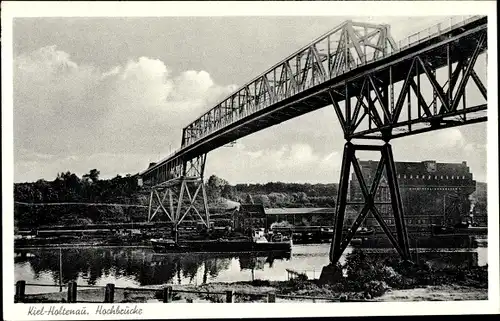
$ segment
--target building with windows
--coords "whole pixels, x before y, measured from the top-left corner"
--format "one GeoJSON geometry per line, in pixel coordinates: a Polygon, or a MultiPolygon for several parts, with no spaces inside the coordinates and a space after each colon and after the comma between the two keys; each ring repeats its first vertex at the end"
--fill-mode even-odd
{"type": "MultiPolygon", "coordinates": [[[[470,208],[469,195],[475,191],[476,184],[466,162],[458,163],[438,163],[434,161],[425,161],[421,162],[396,162],[396,170],[407,228],[409,232],[429,232],[431,224],[452,226],[465,220],[469,220],[470,208]]],[[[370,187],[378,165],[378,161],[359,161],[367,185],[370,187]]],[[[375,202],[390,202],[390,196],[385,169],[376,196],[375,202]]],[[[363,196],[356,176],[353,172],[351,180],[349,197],[350,201],[363,201],[363,196]]],[[[389,227],[394,227],[394,222],[391,205],[376,205],[389,227]]],[[[381,229],[373,216],[369,213],[363,226],[381,229]]],[[[347,213],[348,224],[352,222],[361,209],[361,205],[359,208],[352,208],[347,213]]]]}

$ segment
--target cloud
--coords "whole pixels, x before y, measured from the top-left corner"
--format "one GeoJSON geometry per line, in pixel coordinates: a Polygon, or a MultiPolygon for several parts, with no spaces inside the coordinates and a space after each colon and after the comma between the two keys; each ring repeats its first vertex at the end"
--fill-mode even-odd
{"type": "Polygon", "coordinates": [[[84,161],[88,168],[103,168],[104,164],[113,164],[110,175],[125,171],[138,171],[145,167],[152,153],[164,156],[171,148],[177,148],[180,143],[181,128],[211,106],[217,100],[230,93],[235,86],[221,86],[215,83],[206,71],[186,71],[177,76],[172,75],[166,64],[160,60],[143,57],[132,59],[124,65],[119,65],[105,71],[94,66],[75,63],[67,53],[49,45],[29,53],[24,53],[14,58],[14,114],[15,180],[38,179],[41,173],[46,178],[56,177],[56,172],[72,168],[54,168],[65,164],[63,160],[71,156],[84,161]],[[139,168],[123,164],[123,158],[109,155],[126,155],[142,160],[143,165],[139,168]],[[96,159],[95,155],[100,155],[103,159],[96,159]]]}
{"type": "Polygon", "coordinates": [[[451,129],[437,131],[433,137],[433,142],[434,147],[440,148],[444,148],[463,147],[466,143],[465,139],[461,131],[457,128],[449,128],[451,129]]]}
{"type": "Polygon", "coordinates": [[[230,178],[230,183],[241,183],[279,181],[292,182],[318,182],[327,183],[335,181],[340,167],[341,156],[336,152],[332,152],[325,154],[313,149],[309,144],[299,143],[294,143],[286,144],[277,149],[267,143],[252,146],[251,148],[238,148],[239,142],[233,148],[222,148],[211,153],[207,160],[207,175],[215,174],[224,178],[230,178]]]}
{"type": "Polygon", "coordinates": [[[198,72],[191,70],[180,73],[182,74],[175,78],[176,88],[175,98],[179,100],[203,98],[214,84],[214,83],[210,76],[207,72],[203,71],[198,72]]]}

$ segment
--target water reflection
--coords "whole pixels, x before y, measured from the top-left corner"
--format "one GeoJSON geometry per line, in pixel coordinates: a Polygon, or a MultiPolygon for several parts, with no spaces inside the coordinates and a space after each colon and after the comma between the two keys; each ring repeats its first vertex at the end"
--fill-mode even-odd
{"type": "MultiPolygon", "coordinates": [[[[329,243],[315,245],[294,245],[291,257],[253,254],[249,253],[233,254],[157,254],[146,248],[79,248],[62,250],[62,282],[76,281],[83,285],[103,285],[114,282],[118,286],[142,286],[168,284],[196,284],[212,282],[222,282],[245,281],[255,279],[286,280],[286,268],[306,273],[310,277],[319,277],[322,267],[328,264],[329,243]]],[[[35,283],[51,283],[57,285],[59,281],[59,249],[40,249],[36,250],[17,250],[15,258],[15,279],[35,283]]],[[[449,264],[467,266],[485,265],[487,261],[487,248],[479,248],[474,250],[454,249],[445,249],[414,252],[412,257],[427,261],[435,267],[444,267],[449,264]]],[[[371,250],[363,249],[367,254],[384,258],[391,255],[398,256],[395,252],[388,249],[371,250]]],[[[345,255],[340,261],[345,263],[345,255]]],[[[346,253],[353,250],[349,248],[346,253]]]]}
{"type": "MultiPolygon", "coordinates": [[[[62,283],[81,279],[85,285],[96,285],[101,279],[127,279],[140,286],[173,283],[181,284],[194,282],[197,276],[202,275],[202,283],[217,279],[222,271],[231,270],[233,261],[239,262],[239,270],[263,270],[266,265],[271,269],[275,260],[289,260],[291,255],[268,255],[264,256],[257,253],[229,254],[196,253],[190,254],[157,254],[148,249],[108,248],[88,248],[84,249],[62,249],[62,283]]],[[[55,284],[59,283],[59,250],[40,249],[38,250],[20,250],[15,252],[15,258],[16,274],[25,274],[27,273],[16,273],[21,270],[31,269],[32,279],[55,284]]]]}

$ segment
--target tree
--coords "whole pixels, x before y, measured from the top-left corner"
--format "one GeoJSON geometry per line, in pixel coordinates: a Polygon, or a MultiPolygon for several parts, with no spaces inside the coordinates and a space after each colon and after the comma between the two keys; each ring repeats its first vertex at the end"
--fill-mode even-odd
{"type": "Polygon", "coordinates": [[[268,194],[271,204],[279,206],[283,205],[289,202],[288,195],[284,193],[278,193],[274,192],[269,194],[268,194]]]}
{"type": "Polygon", "coordinates": [[[251,194],[247,194],[245,200],[245,204],[254,204],[254,202],[253,198],[251,194]]]}
{"type": "Polygon", "coordinates": [[[98,169],[93,169],[91,170],[90,170],[89,174],[87,174],[83,175],[83,178],[88,178],[94,183],[96,183],[99,179],[100,171],[96,170],[98,169]]]}
{"type": "Polygon", "coordinates": [[[222,187],[221,196],[227,199],[229,199],[235,201],[237,200],[237,192],[235,187],[228,184],[227,184],[222,187]]]}
{"type": "Polygon", "coordinates": [[[307,194],[303,192],[298,192],[297,195],[297,201],[301,203],[305,203],[309,202],[308,197],[307,199],[307,194]]]}
{"type": "Polygon", "coordinates": [[[255,204],[260,204],[266,207],[270,206],[270,201],[268,196],[263,194],[259,195],[254,196],[255,204]]]}
{"type": "Polygon", "coordinates": [[[229,183],[225,180],[216,176],[217,175],[211,175],[208,180],[206,185],[207,191],[207,195],[210,200],[215,201],[219,199],[221,197],[224,186],[229,185],[229,183]]]}

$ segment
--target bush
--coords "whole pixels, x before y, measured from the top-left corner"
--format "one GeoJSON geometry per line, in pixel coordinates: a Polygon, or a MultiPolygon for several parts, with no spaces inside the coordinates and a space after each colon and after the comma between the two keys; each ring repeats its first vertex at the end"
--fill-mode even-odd
{"type": "Polygon", "coordinates": [[[310,281],[305,280],[303,279],[295,278],[285,282],[283,282],[280,287],[281,288],[280,292],[284,294],[291,293],[299,291],[313,291],[318,290],[318,286],[314,283],[310,281]]]}
{"type": "Polygon", "coordinates": [[[380,296],[387,292],[390,288],[384,281],[374,280],[367,283],[366,283],[364,288],[365,294],[369,294],[371,297],[375,297],[380,296]]]}
{"type": "Polygon", "coordinates": [[[358,292],[364,292],[365,297],[369,298],[382,295],[390,288],[394,288],[403,289],[426,285],[456,284],[481,288],[487,288],[488,275],[486,267],[464,268],[466,267],[449,267],[437,269],[432,267],[428,262],[420,261],[416,264],[409,261],[401,261],[397,259],[380,257],[375,258],[375,255],[368,256],[361,249],[356,249],[346,256],[346,261],[343,267],[347,274],[346,278],[341,280],[336,284],[329,286],[332,291],[341,293],[353,291],[358,292]]]}
{"type": "Polygon", "coordinates": [[[388,285],[392,287],[405,287],[407,284],[407,279],[397,272],[392,267],[388,266],[384,266],[381,271],[381,277],[387,284],[388,285]]]}
{"type": "Polygon", "coordinates": [[[349,282],[349,288],[355,291],[366,291],[366,285],[373,281],[384,282],[385,286],[397,288],[407,288],[414,284],[414,280],[409,277],[414,275],[417,270],[414,265],[409,262],[402,262],[392,259],[378,259],[368,255],[356,248],[353,252],[347,255],[344,267],[347,272],[347,279],[349,282]]]}

